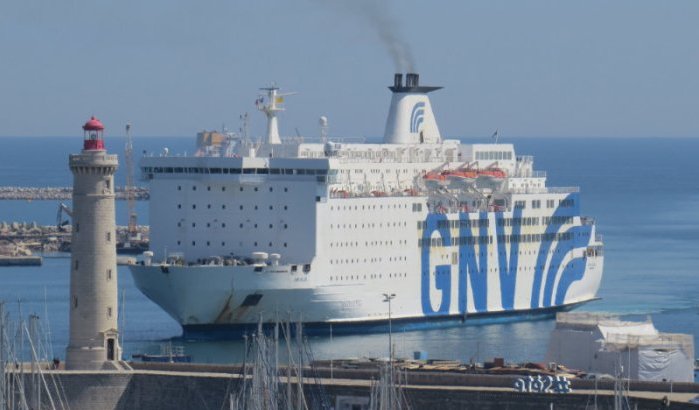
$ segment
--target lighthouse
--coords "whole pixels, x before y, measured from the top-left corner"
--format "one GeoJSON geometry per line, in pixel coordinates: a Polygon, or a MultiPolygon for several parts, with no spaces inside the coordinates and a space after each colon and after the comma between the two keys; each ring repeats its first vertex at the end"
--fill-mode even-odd
{"type": "Polygon", "coordinates": [[[83,125],[84,134],[83,149],[79,154],[70,154],[69,165],[74,177],[72,198],[73,204],[70,279],[70,332],[66,360],[66,368],[83,370],[120,369],[121,349],[118,342],[118,323],[117,319],[118,297],[116,255],[115,202],[113,176],[118,166],[117,155],[107,154],[103,138],[104,125],[94,116],[83,125]]]}

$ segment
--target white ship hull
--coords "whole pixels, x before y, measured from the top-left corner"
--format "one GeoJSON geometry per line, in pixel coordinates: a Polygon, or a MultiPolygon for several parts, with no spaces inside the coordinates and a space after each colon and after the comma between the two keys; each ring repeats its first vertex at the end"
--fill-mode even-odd
{"type": "MultiPolygon", "coordinates": [[[[517,258],[513,267],[513,244],[490,244],[482,246],[469,244],[415,249],[417,263],[410,272],[397,280],[388,274],[380,279],[366,280],[366,273],[360,272],[346,284],[330,279],[334,272],[322,268],[291,272],[291,265],[270,266],[266,265],[231,266],[211,265],[182,266],[173,264],[134,265],[131,270],[137,287],[184,327],[186,333],[232,332],[277,319],[299,320],[327,330],[332,324],[337,333],[346,328],[356,331],[370,328],[388,320],[388,308],[381,295],[386,292],[397,294],[392,303],[391,318],[398,327],[402,324],[441,325],[444,319],[452,318],[469,321],[484,316],[549,313],[595,299],[601,281],[603,266],[600,242],[595,241],[594,226],[578,225],[557,232],[580,230],[578,238],[548,243],[521,243],[516,246],[517,258]],[[443,265],[433,262],[445,251],[460,250],[458,258],[443,265]],[[480,263],[474,258],[486,263],[474,272],[468,270],[469,263],[480,263]],[[486,272],[485,279],[474,281],[474,277],[486,272]],[[486,259],[480,259],[480,252],[488,253],[486,259]],[[517,272],[506,280],[508,271],[517,272]],[[537,263],[546,269],[536,269],[537,263]]],[[[431,214],[442,220],[455,220],[459,215],[431,214]]],[[[490,213],[493,226],[497,225],[497,213],[490,213]]],[[[430,227],[427,222],[422,229],[423,236],[430,227]]],[[[441,239],[449,235],[442,231],[441,239]]]]}

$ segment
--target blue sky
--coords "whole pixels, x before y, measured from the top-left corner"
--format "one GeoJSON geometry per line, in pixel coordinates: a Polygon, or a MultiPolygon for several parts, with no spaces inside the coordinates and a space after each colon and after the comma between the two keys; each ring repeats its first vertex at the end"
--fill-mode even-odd
{"type": "Polygon", "coordinates": [[[125,122],[133,122],[134,135],[192,136],[202,128],[237,127],[239,114],[249,111],[254,135],[263,132],[263,116],[254,109],[257,88],[274,81],[284,89],[300,93],[290,98],[281,120],[281,133],[318,136],[318,116],[327,115],[332,136],[382,136],[390,95],[387,89],[397,68],[381,38],[389,34],[408,46],[423,84],[445,86],[431,98],[443,136],[488,137],[496,127],[503,136],[699,136],[699,1],[451,1],[300,0],[243,2],[230,0],[4,0],[0,2],[0,136],[73,135],[92,113],[101,118],[113,135],[122,135],[125,122]]]}

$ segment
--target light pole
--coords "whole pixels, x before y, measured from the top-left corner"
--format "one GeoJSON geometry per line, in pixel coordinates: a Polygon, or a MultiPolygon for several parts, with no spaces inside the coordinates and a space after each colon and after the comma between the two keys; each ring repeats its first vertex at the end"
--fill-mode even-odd
{"type": "Polygon", "coordinates": [[[383,293],[384,298],[383,302],[388,302],[388,312],[389,334],[389,367],[388,365],[389,373],[388,379],[389,387],[389,394],[387,398],[388,408],[393,409],[395,402],[393,387],[394,387],[393,352],[392,336],[391,307],[391,300],[396,297],[396,293],[383,293]]]}
{"type": "Polygon", "coordinates": [[[383,293],[384,298],[383,302],[388,302],[388,312],[389,334],[389,359],[392,363],[393,357],[392,333],[391,310],[391,300],[396,297],[396,293],[383,293]]]}

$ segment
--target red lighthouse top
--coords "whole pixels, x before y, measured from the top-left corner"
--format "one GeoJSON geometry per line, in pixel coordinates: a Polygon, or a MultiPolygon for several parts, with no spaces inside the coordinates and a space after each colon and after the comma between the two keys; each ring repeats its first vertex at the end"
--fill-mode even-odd
{"type": "Polygon", "coordinates": [[[83,125],[84,135],[84,150],[104,150],[105,148],[103,138],[104,125],[95,117],[93,116],[83,125]]]}

